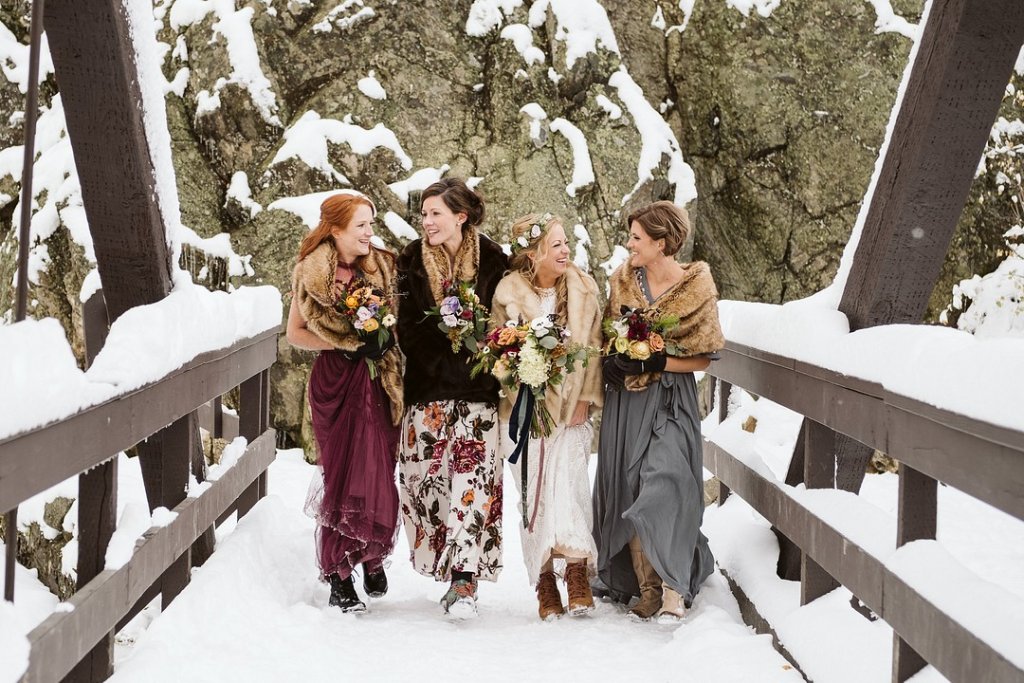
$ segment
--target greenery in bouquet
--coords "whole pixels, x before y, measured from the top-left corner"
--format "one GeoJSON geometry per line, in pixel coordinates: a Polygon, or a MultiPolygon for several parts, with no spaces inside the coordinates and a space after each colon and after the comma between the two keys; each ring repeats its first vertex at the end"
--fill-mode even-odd
{"type": "Polygon", "coordinates": [[[485,337],[483,348],[475,355],[476,363],[471,372],[472,378],[484,371],[492,374],[508,391],[528,389],[535,397],[535,406],[531,421],[531,434],[535,437],[551,435],[555,422],[543,403],[547,388],[561,384],[568,374],[580,367],[586,367],[590,358],[597,350],[572,341],[570,331],[556,324],[550,316],[542,316],[529,321],[509,321],[503,326],[495,328],[485,337]]]}
{"type": "Polygon", "coordinates": [[[619,317],[604,319],[602,327],[607,342],[604,351],[606,355],[618,353],[635,360],[647,360],[652,354],[663,353],[669,356],[682,357],[686,355],[685,348],[666,338],[667,333],[680,323],[679,317],[674,315],[658,317],[653,310],[622,306],[619,317]]]}
{"type": "Polygon", "coordinates": [[[443,284],[444,296],[439,306],[435,306],[426,312],[428,316],[438,318],[437,326],[450,340],[453,353],[457,353],[463,347],[472,354],[478,353],[479,344],[485,337],[489,311],[481,302],[472,285],[467,282],[452,282],[446,280],[443,284]]]}
{"type": "MultiPolygon", "coordinates": [[[[373,344],[377,349],[384,350],[388,347],[392,334],[391,329],[396,323],[396,317],[392,311],[385,293],[360,279],[354,278],[343,288],[336,305],[337,310],[349,320],[364,344],[373,344]]],[[[376,362],[368,356],[363,356],[369,369],[371,379],[376,377],[376,362]]]]}

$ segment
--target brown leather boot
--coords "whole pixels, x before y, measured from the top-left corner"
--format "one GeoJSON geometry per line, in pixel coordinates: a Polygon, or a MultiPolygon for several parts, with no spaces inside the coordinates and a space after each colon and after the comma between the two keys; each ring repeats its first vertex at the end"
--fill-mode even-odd
{"type": "Polygon", "coordinates": [[[536,588],[538,599],[538,615],[543,620],[547,620],[557,618],[565,614],[554,571],[547,571],[540,574],[536,588]]]}
{"type": "Polygon", "coordinates": [[[589,613],[594,609],[594,603],[590,585],[586,561],[567,563],[565,574],[568,598],[568,613],[572,616],[577,616],[589,613]]]}
{"type": "Polygon", "coordinates": [[[633,566],[640,588],[640,601],[630,609],[631,614],[645,620],[655,615],[662,605],[662,583],[661,579],[647,558],[638,537],[634,536],[630,541],[629,546],[633,566]]]}

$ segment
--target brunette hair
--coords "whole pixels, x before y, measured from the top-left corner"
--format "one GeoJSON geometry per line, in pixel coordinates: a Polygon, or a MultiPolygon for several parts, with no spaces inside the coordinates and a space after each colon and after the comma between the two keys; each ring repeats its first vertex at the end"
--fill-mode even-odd
{"type": "Polygon", "coordinates": [[[462,179],[449,177],[437,181],[426,188],[422,193],[420,199],[421,206],[426,199],[436,196],[440,197],[449,210],[455,213],[464,213],[468,217],[462,229],[474,228],[482,224],[485,214],[485,209],[482,197],[476,192],[468,187],[462,179]]]}
{"type": "Polygon", "coordinates": [[[630,213],[626,222],[627,232],[635,220],[652,240],[665,239],[663,253],[668,256],[673,256],[681,249],[689,234],[691,228],[688,213],[685,209],[676,205],[672,201],[661,200],[630,213]]]}
{"type": "MultiPolygon", "coordinates": [[[[556,215],[531,213],[516,219],[510,230],[513,252],[509,262],[510,271],[519,271],[530,284],[536,284],[536,262],[542,260],[546,257],[545,239],[554,225],[564,226],[564,222],[556,215]],[[531,236],[535,225],[540,228],[539,235],[535,237],[531,236]],[[525,245],[519,240],[526,241],[525,245]]],[[[556,301],[555,314],[557,323],[566,326],[568,317],[567,304],[567,281],[564,273],[555,281],[556,301]]],[[[579,269],[571,260],[568,264],[569,269],[579,269]]]]}
{"type": "MultiPolygon", "coordinates": [[[[300,245],[298,260],[301,261],[305,258],[324,242],[332,239],[332,234],[335,230],[347,228],[353,219],[358,206],[369,206],[375,217],[376,208],[373,202],[364,195],[356,193],[339,193],[330,196],[321,204],[320,213],[320,219],[318,225],[305,236],[300,245]]],[[[368,255],[357,258],[356,266],[365,272],[369,263],[368,255]]]]}

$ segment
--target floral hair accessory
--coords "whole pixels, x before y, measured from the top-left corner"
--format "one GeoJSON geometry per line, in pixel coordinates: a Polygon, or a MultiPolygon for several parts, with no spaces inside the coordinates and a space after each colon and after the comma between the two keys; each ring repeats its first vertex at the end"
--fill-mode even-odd
{"type": "Polygon", "coordinates": [[[523,250],[529,248],[531,244],[542,237],[546,227],[554,218],[553,214],[546,212],[541,217],[540,222],[532,224],[528,233],[521,235],[510,245],[512,254],[515,255],[519,253],[523,250]]]}

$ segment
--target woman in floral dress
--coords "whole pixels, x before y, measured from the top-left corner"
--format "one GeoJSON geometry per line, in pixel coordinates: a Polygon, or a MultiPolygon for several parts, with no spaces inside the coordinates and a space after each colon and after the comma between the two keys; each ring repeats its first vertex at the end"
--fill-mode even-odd
{"type": "MultiPolygon", "coordinates": [[[[445,306],[452,286],[470,287],[479,304],[489,309],[495,287],[507,267],[507,259],[499,246],[477,230],[484,217],[484,201],[460,179],[446,178],[430,186],[421,195],[423,237],[410,243],[399,256],[399,343],[407,358],[404,380],[406,412],[402,425],[399,459],[399,492],[412,563],[416,571],[450,585],[440,601],[445,612],[459,619],[476,616],[477,580],[496,581],[501,568],[502,463],[499,455],[497,415],[498,382],[486,374],[470,379],[472,353],[460,341],[455,352],[451,337],[439,328],[442,320],[425,312],[445,306]]],[[[450,301],[444,311],[451,316],[450,301]]]]}
{"type": "MultiPolygon", "coordinates": [[[[594,432],[589,416],[592,408],[601,403],[603,391],[600,366],[596,359],[585,368],[578,367],[560,383],[545,390],[545,406],[556,424],[550,436],[532,440],[528,448],[526,490],[520,492],[526,504],[525,523],[521,535],[524,558],[531,583],[536,586],[540,619],[551,619],[565,614],[555,576],[555,560],[564,561],[568,613],[574,616],[589,613],[594,607],[589,574],[598,556],[592,533],[592,514],[588,464],[594,432]]],[[[570,340],[598,349],[601,344],[601,310],[596,282],[569,260],[569,248],[563,224],[556,216],[531,214],[518,219],[512,227],[511,271],[501,280],[494,295],[492,322],[497,327],[509,321],[531,321],[547,315],[571,334],[570,340]]],[[[501,401],[502,433],[512,411],[512,395],[501,401]]],[[[522,487],[522,457],[513,466],[516,481],[522,487]]]]}
{"type": "Polygon", "coordinates": [[[380,597],[388,590],[383,562],[392,551],[397,534],[398,496],[394,483],[394,461],[398,437],[397,426],[403,412],[401,385],[400,355],[391,338],[382,348],[376,341],[364,342],[351,323],[335,306],[354,277],[379,290],[385,299],[392,300],[396,273],[393,254],[370,245],[375,207],[365,195],[336,193],[322,203],[320,224],[303,239],[293,277],[293,295],[287,323],[287,340],[298,348],[319,351],[310,375],[308,397],[321,476],[315,480],[307,510],[318,522],[316,545],[321,576],[331,584],[330,604],[350,613],[366,610],[353,585],[351,573],[363,565],[363,588],[370,597],[380,597]],[[366,358],[374,360],[377,375],[371,379],[366,358]]]}

